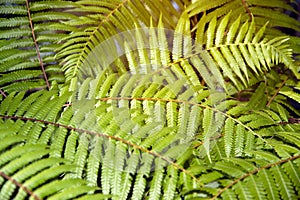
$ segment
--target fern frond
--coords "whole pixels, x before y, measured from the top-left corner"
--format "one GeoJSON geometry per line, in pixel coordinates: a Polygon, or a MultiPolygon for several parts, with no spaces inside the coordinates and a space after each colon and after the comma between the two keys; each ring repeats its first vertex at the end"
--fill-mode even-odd
{"type": "MultiPolygon", "coordinates": [[[[1,188],[0,195],[2,199],[7,199],[16,198],[23,199],[30,196],[33,198],[38,199],[51,196],[57,194],[66,197],[67,193],[65,191],[69,188],[74,189],[74,186],[86,188],[81,190],[80,194],[86,194],[89,192],[94,191],[98,188],[87,187],[86,181],[76,179],[56,180],[52,178],[58,177],[65,173],[73,172],[75,168],[74,166],[68,165],[68,161],[62,158],[49,158],[49,150],[46,145],[32,144],[24,144],[25,138],[14,135],[9,135],[3,139],[5,145],[9,145],[10,150],[4,152],[0,151],[0,170],[2,179],[0,181],[1,188]],[[16,139],[19,139],[20,144],[18,144],[16,139]],[[12,138],[15,142],[13,143],[12,138]],[[46,184],[42,183],[49,182],[46,184]]],[[[74,194],[73,192],[73,197],[76,197],[80,193],[74,194]]]]}
{"type": "MultiPolygon", "coordinates": [[[[197,128],[200,124],[197,117],[186,117],[188,127],[182,126],[182,133],[178,135],[176,126],[182,119],[178,116],[174,118],[175,122],[171,127],[162,127],[166,125],[167,118],[161,115],[168,110],[164,98],[168,101],[179,96],[184,99],[188,98],[187,94],[194,94],[181,89],[183,81],[178,81],[173,91],[169,85],[162,87],[164,79],[156,79],[162,86],[150,88],[143,87],[139,95],[135,97],[137,101],[147,102],[139,112],[147,111],[152,115],[139,116],[137,121],[146,119],[146,127],[143,123],[139,124],[131,120],[131,115],[121,114],[132,106],[131,102],[135,98],[112,99],[121,94],[134,95],[136,85],[132,81],[128,81],[126,87],[122,87],[125,79],[111,80],[110,84],[105,93],[101,92],[108,86],[99,84],[102,80],[99,75],[96,80],[86,79],[76,93],[72,103],[72,109],[68,107],[64,108],[64,103],[70,99],[70,92],[59,95],[54,91],[35,93],[26,98],[23,105],[27,107],[27,112],[20,112],[18,117],[25,123],[22,129],[26,128],[26,134],[31,142],[43,141],[51,144],[50,157],[55,158],[63,157],[68,158],[75,165],[73,173],[65,176],[67,179],[87,177],[93,181],[93,185],[100,185],[104,194],[117,194],[121,181],[127,182],[122,195],[128,196],[130,190],[135,191],[136,197],[142,198],[145,191],[154,191],[155,196],[162,196],[158,192],[157,183],[150,187],[140,184],[141,182],[146,183],[145,176],[149,177],[153,170],[158,171],[170,165],[179,173],[186,173],[188,177],[192,176],[176,163],[184,151],[188,148],[188,144],[178,145],[181,137],[186,135],[188,128],[191,132],[188,141],[197,133],[197,128]],[[93,144],[92,140],[99,131],[109,134],[104,137],[113,137],[104,143],[103,151],[96,150],[97,147],[93,144]],[[128,155],[132,148],[138,152],[135,159],[128,155]],[[123,164],[128,161],[133,162],[129,169],[123,164]],[[120,147],[110,140],[118,138],[117,143],[122,142],[120,147]],[[101,185],[96,177],[101,169],[101,185]],[[96,88],[92,83],[100,86],[97,92],[92,88],[96,88]],[[90,162],[97,162],[98,166],[91,166],[90,162]],[[110,100],[106,101],[104,96],[112,96],[110,100]],[[95,99],[100,93],[104,95],[99,99],[95,99]],[[97,153],[92,156],[87,150],[97,153]],[[97,155],[102,159],[93,159],[97,155]],[[129,181],[124,179],[124,174],[126,178],[130,177],[129,181]],[[149,98],[156,93],[157,97],[149,98]],[[100,121],[96,123],[98,114],[100,121]],[[45,131],[41,131],[42,127],[46,127],[45,131]],[[96,105],[104,107],[98,109],[96,105]],[[111,120],[106,120],[109,115],[111,120]],[[91,98],[85,101],[85,97],[91,98]],[[120,113],[122,118],[117,117],[120,113]],[[162,99],[161,103],[157,99],[162,99]],[[141,163],[143,167],[138,167],[141,163]]],[[[15,96],[11,94],[3,103],[5,109],[1,108],[1,114],[9,118],[9,114],[14,115],[18,108],[17,104],[23,98],[22,94],[15,96]],[[17,98],[16,104],[8,105],[12,98],[17,98]]],[[[185,105],[188,112],[190,111],[197,116],[201,110],[196,106],[191,106],[174,101],[173,104],[181,105],[185,105]]],[[[140,81],[140,87],[144,85],[145,81],[140,81]]],[[[166,188],[169,192],[175,189],[166,188]]],[[[131,79],[136,80],[135,75],[131,79]]],[[[129,77],[124,73],[125,78],[129,77]]],[[[146,76],[146,81],[150,77],[146,76]]]]}
{"type": "MultiPolygon", "coordinates": [[[[142,23],[148,25],[151,17],[157,23],[160,15],[157,11],[157,8],[164,10],[166,15],[161,16],[165,24],[169,27],[175,27],[175,22],[171,19],[174,17],[179,19],[179,15],[170,1],[158,1],[154,4],[150,1],[144,1],[145,5],[138,1],[127,0],[125,1],[117,1],[107,2],[102,5],[94,1],[89,1],[86,5],[84,0],[77,3],[82,5],[77,10],[82,12],[89,8],[93,8],[94,14],[89,16],[89,20],[92,20],[92,25],[86,29],[82,28],[77,30],[73,35],[66,38],[69,41],[59,48],[58,58],[63,58],[64,65],[64,69],[67,69],[66,74],[68,80],[77,75],[77,70],[85,66],[82,66],[89,52],[102,42],[116,34],[120,31],[129,31],[135,28],[134,23],[139,27],[142,23]],[[100,15],[100,25],[98,22],[98,17],[94,19],[91,17],[100,15]],[[120,19],[122,21],[126,21],[126,23],[119,23],[120,19]],[[135,15],[142,16],[136,19],[135,15]],[[171,10],[165,10],[165,8],[169,8],[171,10]],[[74,57],[74,52],[78,56],[74,57]],[[104,8],[106,12],[102,12],[104,8]]],[[[78,25],[85,22],[86,18],[82,17],[81,19],[74,21],[77,24],[73,24],[71,20],[69,25],[78,25]]],[[[180,2],[178,6],[183,6],[180,2]]]]}
{"type": "MultiPolygon", "coordinates": [[[[221,0],[213,2],[207,1],[196,1],[190,5],[187,9],[190,17],[204,13],[208,16],[207,20],[206,22],[210,21],[215,16],[220,17],[226,15],[232,9],[234,16],[242,15],[243,20],[251,19],[251,14],[255,18],[259,19],[259,25],[262,26],[269,20],[271,27],[278,27],[278,26],[290,28],[297,30],[299,30],[299,23],[294,19],[282,11],[287,10],[294,13],[298,12],[290,5],[285,2],[286,1],[278,0],[274,1],[271,3],[267,1],[260,1],[254,0],[242,2],[237,0],[221,0]]],[[[274,30],[268,30],[271,32],[277,32],[274,30]]]]}
{"type": "Polygon", "coordinates": [[[300,144],[298,110],[290,101],[299,99],[296,91],[300,86],[295,81],[299,74],[291,44],[296,44],[296,37],[288,37],[271,26],[288,27],[297,30],[299,23],[287,16],[283,11],[296,12],[282,0],[271,2],[254,0],[244,1],[233,0],[203,1],[174,0],[170,1],[126,0],[115,0],[97,1],[92,0],[68,1],[36,1],[0,0],[0,12],[2,16],[0,24],[0,94],[0,199],[154,199],[277,199],[296,198],[299,193],[299,154],[300,144]],[[63,85],[64,79],[61,69],[68,80],[63,85]],[[263,10],[269,16],[263,17],[263,10]],[[49,91],[43,90],[47,86],[49,91]]]}
{"type": "MultiPolygon", "coordinates": [[[[283,63],[294,72],[297,77],[298,73],[293,63],[288,47],[283,45],[287,38],[279,37],[269,41],[262,37],[266,27],[264,25],[256,34],[254,18],[250,24],[246,21],[243,25],[240,25],[240,17],[230,25],[228,23],[230,15],[229,12],[217,25],[217,20],[215,16],[208,26],[204,39],[202,46],[211,54],[214,60],[219,66],[223,72],[225,77],[229,78],[237,88],[239,90],[245,87],[249,86],[249,74],[254,73],[258,75],[262,74],[262,72],[279,63],[283,63]],[[270,60],[270,54],[281,56],[272,57],[270,60]],[[222,38],[226,35],[227,39],[223,41],[222,38]],[[224,31],[228,30],[228,32],[224,31]]],[[[198,32],[203,32],[203,29],[197,29],[198,32]]],[[[202,33],[197,33],[197,35],[205,35],[202,33]]]]}
{"type": "MultiPolygon", "coordinates": [[[[23,91],[39,89],[46,87],[50,87],[49,81],[57,80],[63,82],[64,78],[59,74],[63,73],[59,67],[55,72],[46,69],[58,63],[53,58],[54,51],[58,46],[57,41],[50,38],[45,40],[45,39],[50,33],[55,34],[58,30],[62,33],[69,31],[66,27],[59,25],[59,21],[69,20],[75,16],[66,12],[60,12],[57,10],[73,7],[71,2],[65,1],[52,1],[48,6],[43,2],[14,1],[10,3],[2,2],[1,1],[0,6],[1,13],[10,17],[1,18],[1,25],[2,29],[0,35],[0,41],[1,45],[0,54],[0,68],[2,81],[0,85],[3,91],[10,93],[16,91],[23,91]],[[42,24],[47,22],[47,26],[42,27],[42,24]]],[[[60,40],[62,38],[57,35],[60,40]]]]}
{"type": "MultiPolygon", "coordinates": [[[[232,193],[231,190],[232,190],[241,198],[246,198],[254,197],[259,199],[272,198],[278,198],[279,196],[284,198],[295,195],[293,191],[285,191],[291,189],[290,181],[283,183],[282,187],[274,189],[279,181],[284,181],[278,179],[283,178],[284,180],[287,176],[282,170],[284,164],[292,162],[295,165],[294,161],[290,161],[298,158],[300,156],[294,156],[286,159],[281,160],[277,159],[277,162],[271,161],[264,161],[260,159],[255,161],[260,167],[253,165],[253,160],[230,159],[230,161],[233,161],[234,165],[240,165],[249,171],[232,182],[228,182],[224,180],[223,181],[227,186],[218,193],[214,198],[220,195],[230,195],[228,193],[232,193]],[[272,176],[274,170],[278,170],[276,176],[272,176]],[[285,197],[282,196],[288,195],[285,197]],[[262,182],[259,181],[262,180],[262,182]]],[[[225,162],[227,163],[224,167],[224,163],[217,164],[217,167],[224,171],[231,171],[229,170],[225,170],[230,163],[225,162]]]]}

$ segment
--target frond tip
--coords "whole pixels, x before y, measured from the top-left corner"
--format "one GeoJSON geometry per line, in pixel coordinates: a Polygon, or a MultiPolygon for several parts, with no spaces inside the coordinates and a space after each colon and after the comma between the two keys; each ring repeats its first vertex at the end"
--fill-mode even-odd
{"type": "Polygon", "coordinates": [[[233,82],[238,90],[247,87],[251,84],[250,76],[256,75],[261,76],[265,71],[269,71],[272,66],[282,63],[292,71],[297,78],[299,74],[292,58],[292,51],[286,42],[289,38],[285,36],[279,37],[269,40],[264,37],[264,33],[266,28],[266,24],[258,30],[254,18],[250,23],[247,21],[242,24],[240,17],[230,24],[228,23],[231,13],[230,13],[225,16],[217,23],[216,16],[209,22],[207,31],[205,32],[201,29],[197,29],[197,41],[202,42],[198,44],[201,45],[207,50],[214,60],[216,62],[226,78],[233,82]],[[203,37],[202,41],[199,40],[203,37]]]}

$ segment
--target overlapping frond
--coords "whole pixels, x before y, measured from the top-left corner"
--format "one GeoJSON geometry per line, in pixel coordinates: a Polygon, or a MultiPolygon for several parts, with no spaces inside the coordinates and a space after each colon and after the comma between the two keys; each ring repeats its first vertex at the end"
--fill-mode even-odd
{"type": "Polygon", "coordinates": [[[111,37],[123,31],[129,31],[136,28],[136,27],[149,26],[150,18],[157,23],[162,11],[165,14],[161,16],[167,27],[174,28],[180,15],[179,10],[183,9],[183,4],[180,0],[175,2],[169,1],[160,1],[142,0],[144,1],[136,0],[112,0],[101,3],[98,1],[87,1],[86,0],[75,2],[80,6],[74,11],[82,13],[89,13],[86,15],[79,18],[81,19],[71,20],[68,24],[78,27],[77,31],[63,39],[68,41],[58,49],[59,51],[57,57],[63,59],[62,63],[67,79],[77,76],[78,71],[89,54],[95,47],[111,37]]]}
{"type": "MultiPolygon", "coordinates": [[[[299,22],[295,19],[287,14],[291,12],[298,15],[298,11],[293,7],[293,4],[297,6],[297,2],[291,2],[289,5],[286,1],[280,0],[276,0],[271,2],[267,0],[249,0],[245,1],[235,0],[226,0],[210,1],[206,0],[202,1],[200,0],[196,0],[186,9],[190,17],[201,14],[205,14],[207,17],[204,22],[209,22],[215,17],[220,17],[226,15],[230,10],[235,17],[241,15],[242,21],[245,21],[250,19],[255,18],[259,26],[264,26],[266,21],[269,21],[269,28],[282,27],[289,28],[294,30],[299,31],[299,22]]],[[[278,30],[274,29],[268,29],[269,33],[273,34],[278,35],[278,30]]],[[[230,21],[233,22],[233,20],[230,21]]]]}
{"type": "Polygon", "coordinates": [[[276,31],[274,26],[298,30],[298,23],[282,11],[294,12],[293,8],[279,0],[272,3],[265,1],[237,1],[233,0],[201,1],[176,0],[172,1],[149,0],[63,1],[21,1],[0,0],[1,26],[0,54],[1,84],[0,111],[0,199],[169,199],[295,199],[299,194],[299,162],[300,140],[299,111],[292,102],[300,102],[297,79],[299,72],[293,59],[294,50],[288,43],[289,38],[276,31]],[[26,90],[45,86],[45,80],[62,80],[56,74],[62,67],[67,79],[67,84],[53,84],[49,91],[44,90],[27,93],[26,90]],[[46,70],[46,75],[42,74],[42,65],[46,70]],[[269,16],[272,11],[275,15],[269,16]]]}
{"type": "MultiPolygon", "coordinates": [[[[97,93],[93,93],[91,80],[86,80],[87,86],[84,91],[82,87],[76,94],[71,106],[64,109],[64,103],[70,98],[69,94],[58,97],[55,91],[46,92],[33,94],[18,104],[22,98],[22,95],[10,96],[2,102],[3,106],[1,110],[2,126],[13,124],[15,128],[13,134],[26,139],[29,143],[47,145],[51,151],[47,151],[50,159],[63,158],[73,165],[72,172],[65,175],[67,181],[49,183],[49,188],[56,184],[67,185],[69,179],[73,180],[86,178],[91,186],[100,186],[102,194],[110,194],[117,195],[116,199],[131,197],[142,199],[150,190],[150,196],[158,197],[162,195],[175,196],[174,191],[167,187],[165,192],[161,190],[165,170],[167,166],[178,174],[182,173],[186,176],[194,176],[183,168],[185,162],[192,154],[191,147],[189,142],[192,137],[187,138],[183,135],[186,131],[181,127],[182,134],[178,133],[177,123],[186,124],[194,123],[195,119],[180,115],[174,120],[176,124],[167,125],[167,120],[164,116],[164,111],[173,113],[174,109],[169,110],[167,104],[173,103],[164,100],[169,93],[175,93],[167,87],[154,89],[155,94],[165,90],[161,95],[151,99],[151,93],[148,89],[149,84],[138,86],[141,96],[130,99],[114,98],[114,94],[124,93],[118,82],[123,80],[121,78],[112,84],[114,85],[105,98],[95,99],[103,89],[101,88],[97,93]],[[17,112],[19,108],[26,106],[26,112],[17,112]],[[16,98],[14,105],[6,103],[16,98]],[[85,97],[90,95],[91,99],[83,99],[79,96],[85,97]],[[146,183],[153,177],[150,186],[146,183]],[[49,108],[41,109],[39,109],[47,104],[49,108]],[[121,194],[119,189],[122,184],[123,188],[121,194]],[[140,109],[135,105],[140,104],[140,109]],[[163,101],[158,101],[159,97],[163,101]],[[126,105],[131,105],[127,109],[126,105]],[[135,113],[130,112],[135,109],[135,113]]],[[[33,193],[41,199],[45,191],[48,196],[46,185],[38,189],[33,193]]],[[[182,102],[172,102],[178,107],[185,107],[186,111],[193,110],[192,105],[186,105],[182,102]]],[[[36,182],[48,182],[45,176],[36,177],[36,182]]],[[[132,84],[125,89],[135,93],[132,87],[137,86],[132,84]]],[[[179,182],[172,178],[173,188],[178,186],[179,182]]],[[[198,127],[192,127],[196,131],[198,127]]],[[[67,187],[66,191],[71,192],[67,187]]],[[[7,146],[9,143],[4,142],[7,146]]]]}
{"type": "Polygon", "coordinates": [[[62,21],[71,19],[75,16],[61,11],[73,7],[72,2],[66,1],[51,1],[47,2],[39,1],[25,1],[0,1],[0,25],[1,29],[0,34],[0,63],[1,81],[0,86],[2,91],[8,94],[15,91],[22,91],[39,89],[44,88],[49,88],[52,81],[63,82],[64,80],[61,68],[56,61],[54,57],[54,50],[61,45],[56,43],[67,34],[66,33],[74,29],[69,26],[60,24],[62,21]]]}
{"type": "MultiPolygon", "coordinates": [[[[259,195],[291,196],[295,195],[293,188],[297,188],[297,175],[294,171],[300,144],[295,132],[299,131],[299,127],[279,123],[289,116],[284,116],[275,100],[271,105],[277,105],[272,110],[262,110],[263,106],[257,102],[267,99],[263,83],[248,102],[240,105],[239,101],[232,101],[232,108],[224,114],[224,103],[212,108],[205,101],[201,104],[197,103],[197,97],[186,96],[190,89],[179,80],[177,84],[169,84],[159,75],[151,76],[156,82],[149,82],[149,76],[138,74],[134,75],[124,74],[117,79],[111,79],[107,90],[108,78],[102,78],[108,76],[105,72],[94,79],[90,78],[85,80],[75,92],[71,104],[65,104],[70,98],[70,93],[59,97],[55,91],[35,93],[23,100],[23,94],[11,95],[1,103],[1,127],[13,126],[12,132],[6,132],[10,139],[14,138],[14,143],[25,138],[32,143],[44,144],[49,147],[47,159],[65,159],[68,163],[73,165],[72,173],[67,173],[61,183],[55,181],[33,191],[39,197],[46,195],[63,196],[63,193],[47,193],[52,186],[58,184],[67,187],[71,180],[86,179],[90,186],[98,186],[100,194],[107,195],[112,194],[116,199],[132,197],[139,199],[150,197],[156,199],[164,197],[171,199],[181,196],[193,198],[203,195],[210,197],[232,195],[237,198],[243,196],[247,197],[259,195]],[[258,193],[263,189],[270,190],[270,186],[255,185],[265,173],[271,173],[274,169],[282,178],[282,183],[288,176],[293,178],[286,188],[279,189],[277,194],[258,193]],[[245,156],[257,158],[257,164],[245,163],[251,167],[247,170],[239,169],[238,165],[244,164],[239,160],[233,163],[219,159],[245,156]],[[270,161],[263,161],[268,154],[273,161],[274,165],[270,165],[270,161]],[[193,154],[192,144],[199,145],[193,154]],[[206,141],[211,141],[208,146],[209,154],[205,145],[206,141]],[[288,169],[282,168],[280,164],[286,164],[288,169]],[[207,165],[208,160],[216,164],[207,165]],[[249,191],[249,185],[253,186],[253,190],[249,191]],[[176,188],[182,188],[181,192],[177,192],[176,188]],[[234,105],[242,108],[240,112],[234,105]],[[213,130],[219,134],[212,134],[213,130]],[[195,142],[193,138],[199,138],[195,142]]],[[[73,188],[67,188],[61,192],[71,192],[73,188]]],[[[11,143],[4,142],[8,147],[12,152],[11,143]]],[[[272,184],[279,180],[271,177],[272,184]]],[[[44,176],[40,176],[41,181],[44,180],[44,176]]],[[[90,190],[92,188],[81,186],[90,190]]],[[[87,191],[83,189],[78,191],[87,191]]]]}
{"type": "Polygon", "coordinates": [[[297,161],[294,159],[299,159],[299,155],[292,156],[287,159],[281,159],[275,156],[271,157],[257,152],[257,157],[254,161],[237,158],[233,158],[217,163],[215,167],[218,171],[225,172],[224,180],[220,181],[224,187],[212,198],[221,197],[225,199],[272,199],[276,198],[291,199],[296,198],[295,190],[299,190],[299,184],[291,182],[289,178],[291,173],[293,174],[298,173],[296,168],[299,168],[297,161]],[[234,177],[232,181],[228,181],[227,177],[234,177]],[[286,169],[287,166],[290,166],[289,170],[286,169]],[[258,165],[262,167],[255,167],[258,165]],[[277,184],[280,187],[276,187],[277,184]]]}
{"type": "MultiPolygon", "coordinates": [[[[28,142],[26,137],[19,134],[13,134],[1,134],[2,145],[0,151],[0,183],[1,187],[0,192],[1,199],[28,199],[29,197],[33,199],[57,199],[64,198],[73,199],[78,196],[85,195],[88,197],[93,198],[92,193],[99,189],[96,187],[88,186],[88,182],[81,179],[69,178],[62,178],[68,174],[75,172],[76,166],[71,164],[67,159],[50,157],[51,150],[45,144],[35,144],[28,142]]],[[[103,195],[102,199],[107,198],[108,196],[103,195]]],[[[9,119],[8,124],[14,123],[9,119]]],[[[5,124],[1,123],[1,130],[5,124]]]]}

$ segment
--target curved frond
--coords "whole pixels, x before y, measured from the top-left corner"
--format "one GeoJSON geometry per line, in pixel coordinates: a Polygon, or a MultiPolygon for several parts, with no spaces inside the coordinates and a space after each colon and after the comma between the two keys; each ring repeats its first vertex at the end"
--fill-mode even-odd
{"type": "Polygon", "coordinates": [[[256,17],[250,22],[246,22],[240,25],[240,17],[229,26],[228,21],[230,14],[228,14],[217,24],[216,17],[209,23],[207,31],[203,31],[203,29],[197,29],[197,34],[198,38],[202,38],[203,46],[210,54],[211,56],[218,65],[224,74],[225,80],[228,79],[240,90],[253,84],[253,80],[248,77],[255,75],[259,78],[263,73],[279,63],[282,63],[293,71],[295,76],[299,77],[297,67],[294,63],[291,56],[291,49],[286,45],[282,45],[289,39],[284,37],[278,37],[268,41],[264,36],[266,26],[264,26],[258,30],[256,30],[255,21],[256,17]],[[270,55],[277,55],[276,57],[270,55]]]}
{"type": "MultiPolygon", "coordinates": [[[[68,79],[72,78],[77,75],[77,74],[88,55],[95,47],[111,37],[121,32],[129,31],[136,28],[136,26],[140,27],[144,25],[149,26],[150,18],[157,22],[158,22],[160,16],[160,12],[164,12],[162,18],[166,26],[170,28],[174,28],[180,15],[174,6],[171,1],[155,1],[155,2],[147,0],[139,1],[141,0],[127,0],[123,1],[117,0],[108,1],[104,3],[100,3],[97,1],[86,1],[84,0],[76,2],[79,7],[74,11],[79,12],[85,12],[90,11],[91,14],[80,17],[80,19],[72,20],[67,24],[72,26],[79,27],[73,34],[63,39],[68,41],[60,47],[57,57],[63,59],[63,68],[68,79]],[[89,24],[89,27],[81,26],[83,24],[89,24]],[[124,23],[120,23],[120,21],[124,21],[124,23]]],[[[176,4],[177,8],[183,8],[183,3],[177,0],[176,4]]],[[[111,45],[110,48],[114,48],[111,45]]]]}

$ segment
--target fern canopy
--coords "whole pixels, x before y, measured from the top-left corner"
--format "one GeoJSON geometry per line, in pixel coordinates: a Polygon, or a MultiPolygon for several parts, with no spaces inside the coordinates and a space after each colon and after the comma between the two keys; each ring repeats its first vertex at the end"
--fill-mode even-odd
{"type": "Polygon", "coordinates": [[[300,122],[299,47],[299,20],[299,2],[278,0],[272,2],[251,0],[246,1],[228,0],[209,1],[205,0],[174,0],[170,1],[152,0],[104,0],[56,1],[0,0],[0,94],[0,199],[142,199],[296,199],[300,194],[300,122]]]}

